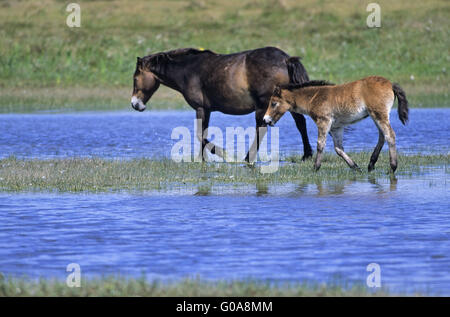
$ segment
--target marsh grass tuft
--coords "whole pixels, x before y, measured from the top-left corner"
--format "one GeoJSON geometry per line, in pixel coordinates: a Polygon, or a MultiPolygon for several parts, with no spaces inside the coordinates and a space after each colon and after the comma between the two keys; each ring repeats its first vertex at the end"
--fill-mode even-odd
{"type": "Polygon", "coordinates": [[[2,277],[0,273],[0,297],[11,296],[42,296],[46,297],[50,296],[65,297],[85,296],[108,297],[120,296],[183,297],[211,296],[232,297],[262,297],[271,296],[275,297],[282,296],[399,296],[384,289],[373,291],[361,285],[348,286],[339,284],[295,283],[288,283],[276,284],[259,280],[208,281],[197,278],[187,278],[175,281],[165,282],[156,280],[150,281],[144,277],[138,278],[112,277],[114,276],[90,279],[82,279],[81,287],[68,288],[64,281],[56,279],[44,279],[34,280],[23,278],[2,277]]]}
{"type": "MultiPolygon", "coordinates": [[[[385,178],[389,178],[389,165],[387,153],[383,152],[374,171],[369,173],[364,169],[360,172],[349,169],[343,160],[335,155],[329,153],[324,156],[322,167],[318,172],[314,172],[312,160],[301,162],[301,156],[287,156],[281,164],[278,171],[271,174],[261,174],[258,165],[251,169],[243,164],[217,163],[177,163],[169,159],[150,159],[112,160],[97,158],[74,158],[45,160],[31,159],[22,159],[11,157],[0,160],[0,190],[5,191],[107,192],[116,192],[125,191],[129,192],[155,190],[163,191],[180,188],[198,187],[198,195],[207,195],[210,191],[212,186],[219,185],[227,186],[248,184],[257,186],[261,188],[268,184],[283,184],[296,182],[305,183],[330,182],[349,180],[361,180],[385,178]]],[[[449,154],[427,154],[405,155],[400,154],[397,175],[404,177],[410,177],[424,172],[429,168],[444,168],[448,174],[449,154]]],[[[369,163],[370,152],[366,152],[348,153],[362,168],[369,163]]]]}

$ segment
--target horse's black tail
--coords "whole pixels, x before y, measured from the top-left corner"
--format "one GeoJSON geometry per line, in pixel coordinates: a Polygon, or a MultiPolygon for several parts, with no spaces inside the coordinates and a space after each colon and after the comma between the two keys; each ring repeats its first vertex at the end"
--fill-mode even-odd
{"type": "Polygon", "coordinates": [[[309,78],[305,68],[304,67],[300,61],[300,57],[289,57],[286,61],[289,77],[290,83],[296,84],[300,84],[309,81],[309,78]]]}
{"type": "Polygon", "coordinates": [[[404,125],[408,122],[409,118],[409,115],[408,100],[406,99],[406,95],[404,91],[398,84],[394,83],[393,82],[392,87],[395,97],[397,97],[398,101],[398,115],[400,120],[404,125]]]}

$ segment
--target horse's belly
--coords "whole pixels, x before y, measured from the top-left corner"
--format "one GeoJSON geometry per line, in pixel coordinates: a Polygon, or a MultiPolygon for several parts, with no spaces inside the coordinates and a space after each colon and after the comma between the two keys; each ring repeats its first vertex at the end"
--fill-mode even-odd
{"type": "Polygon", "coordinates": [[[212,111],[219,111],[226,114],[237,115],[243,115],[251,113],[255,111],[255,107],[253,104],[243,103],[241,102],[243,101],[234,101],[236,102],[226,103],[222,103],[218,105],[212,105],[211,108],[212,111]]]}
{"type": "Polygon", "coordinates": [[[244,91],[240,92],[230,91],[228,94],[220,96],[215,96],[211,102],[211,109],[214,111],[219,111],[228,114],[242,115],[250,113],[255,111],[255,104],[253,99],[248,91],[244,91]]]}

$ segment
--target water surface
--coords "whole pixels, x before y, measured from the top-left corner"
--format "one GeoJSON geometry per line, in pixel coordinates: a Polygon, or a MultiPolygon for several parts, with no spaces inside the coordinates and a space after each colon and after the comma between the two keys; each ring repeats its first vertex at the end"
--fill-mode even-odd
{"type": "MultiPolygon", "coordinates": [[[[140,113],[131,110],[127,112],[57,114],[0,114],[0,158],[12,155],[29,158],[45,158],[79,156],[96,156],[110,158],[156,157],[170,157],[171,148],[179,139],[171,140],[172,130],[176,127],[187,127],[190,131],[193,140],[195,111],[146,112],[140,113]]],[[[446,118],[450,117],[450,109],[411,109],[409,125],[403,126],[398,119],[396,109],[391,112],[391,123],[397,135],[397,146],[400,152],[431,152],[448,153],[450,149],[448,134],[450,123],[446,118]]],[[[344,135],[344,144],[346,151],[373,150],[378,140],[378,131],[371,119],[368,118],[352,126],[344,135]]],[[[303,153],[300,135],[291,116],[287,114],[276,124],[279,129],[279,145],[281,154],[303,153]]],[[[232,116],[214,112],[211,117],[210,125],[219,127],[223,132],[225,138],[226,127],[254,127],[254,114],[243,116],[232,116]]],[[[307,116],[307,123],[311,145],[316,148],[317,130],[313,121],[307,116]]],[[[333,151],[331,136],[327,138],[327,151],[333,151]]]]}
{"type": "Polygon", "coordinates": [[[79,263],[85,276],[116,274],[139,277],[144,272],[148,278],[173,279],[198,275],[208,279],[235,279],[251,277],[273,281],[305,281],[324,282],[336,280],[365,285],[367,264],[374,262],[381,266],[382,285],[393,290],[410,292],[417,291],[450,296],[450,202],[447,185],[448,173],[440,167],[426,175],[412,178],[400,177],[397,182],[387,180],[360,182],[301,184],[287,184],[283,186],[262,186],[229,192],[212,191],[210,195],[200,195],[150,192],[141,195],[121,194],[0,194],[0,271],[6,274],[65,278],[66,264],[79,263]]]}
{"type": "MultiPolygon", "coordinates": [[[[381,266],[382,285],[395,290],[411,292],[416,291],[450,296],[450,201],[447,188],[448,172],[445,167],[436,167],[420,175],[402,176],[396,182],[388,179],[332,183],[265,185],[236,187],[182,188],[173,191],[120,194],[98,194],[0,193],[0,272],[17,276],[65,278],[68,263],[79,263],[85,276],[116,274],[139,276],[144,273],[150,278],[173,279],[197,275],[207,279],[225,279],[254,278],[275,281],[310,281],[317,282],[335,280],[364,284],[368,274],[365,267],[373,261],[381,266]]],[[[29,158],[60,158],[78,156],[96,156],[108,158],[169,157],[171,148],[176,141],[171,139],[172,128],[179,126],[188,127],[193,136],[194,112],[151,112],[139,113],[131,111],[114,113],[42,114],[17,114],[0,115],[0,157],[15,156],[29,158]]],[[[396,134],[399,152],[406,153],[430,152],[448,154],[450,147],[448,135],[450,110],[446,109],[412,109],[409,126],[402,126],[394,110],[390,117],[396,134]]],[[[345,133],[344,142],[347,151],[372,150],[377,141],[377,130],[371,120],[364,120],[345,133]]],[[[281,154],[302,153],[300,137],[290,116],[286,116],[279,122],[281,154]]],[[[228,116],[213,112],[211,125],[221,127],[254,127],[254,116],[228,116]]],[[[317,131],[312,121],[307,118],[311,144],[315,147],[317,131]]],[[[330,137],[327,151],[332,151],[330,137]]]]}

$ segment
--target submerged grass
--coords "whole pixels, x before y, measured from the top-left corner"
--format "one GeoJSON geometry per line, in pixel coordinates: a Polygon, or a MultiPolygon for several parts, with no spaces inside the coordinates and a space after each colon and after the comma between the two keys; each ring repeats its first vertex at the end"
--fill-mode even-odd
{"type": "Polygon", "coordinates": [[[139,279],[119,277],[106,277],[94,279],[83,279],[79,288],[75,287],[71,288],[66,285],[65,281],[54,279],[47,279],[31,280],[23,278],[5,278],[0,275],[0,297],[11,296],[94,296],[99,297],[124,296],[181,297],[211,296],[230,297],[265,297],[270,296],[274,297],[283,296],[399,296],[383,289],[372,291],[362,285],[348,286],[336,284],[288,283],[275,285],[269,282],[254,280],[219,281],[212,282],[196,278],[187,278],[182,280],[170,282],[149,281],[143,277],[139,279]]]}
{"type": "MultiPolygon", "coordinates": [[[[0,6],[0,112],[19,112],[49,110],[128,109],[136,57],[156,52],[182,47],[208,48],[223,54],[270,45],[280,47],[289,54],[301,56],[311,78],[328,80],[339,83],[357,79],[369,75],[381,75],[401,84],[409,97],[411,106],[422,107],[450,107],[448,95],[449,90],[448,49],[450,45],[449,20],[450,4],[445,0],[421,0],[377,1],[381,8],[381,28],[368,28],[365,21],[370,12],[366,11],[367,3],[350,0],[317,1],[275,0],[257,1],[253,0],[203,1],[198,0],[156,1],[137,0],[85,1],[81,4],[81,28],[69,28],[65,23],[68,15],[66,2],[56,0],[28,1],[2,0],[0,6]]],[[[187,107],[182,97],[172,91],[169,95],[160,89],[152,99],[155,108],[162,109],[187,107]]]]}
{"type": "MultiPolygon", "coordinates": [[[[266,184],[311,183],[350,180],[363,180],[389,177],[389,167],[388,156],[384,151],[381,155],[375,170],[369,174],[364,167],[369,163],[370,152],[348,153],[363,169],[363,172],[356,172],[348,168],[342,159],[332,154],[325,154],[321,169],[314,173],[312,160],[301,162],[300,156],[291,156],[286,158],[275,173],[261,174],[259,165],[253,166],[237,163],[177,163],[169,159],[148,159],[114,160],[95,158],[77,158],[42,160],[33,159],[29,160],[12,157],[0,160],[0,191],[46,191],[69,192],[116,192],[125,191],[168,190],[180,188],[198,187],[200,193],[207,193],[212,186],[219,185],[231,186],[236,185],[250,185],[265,186],[266,184]]],[[[398,175],[410,176],[418,174],[430,167],[444,167],[446,172],[449,161],[449,155],[444,154],[416,155],[399,155],[398,175]]]]}

